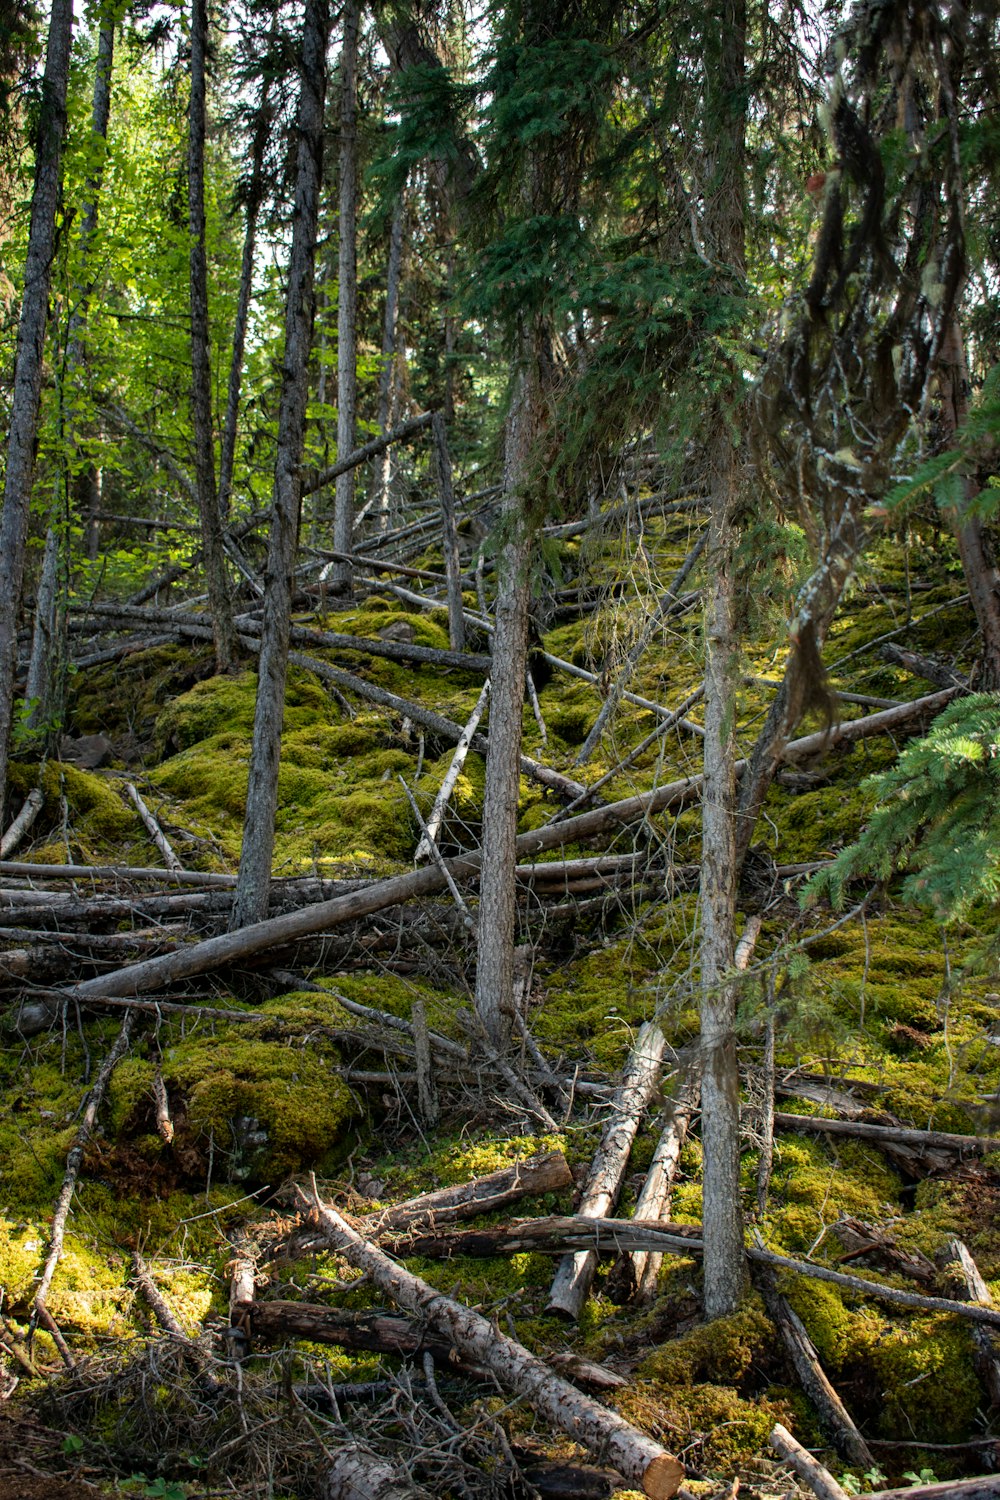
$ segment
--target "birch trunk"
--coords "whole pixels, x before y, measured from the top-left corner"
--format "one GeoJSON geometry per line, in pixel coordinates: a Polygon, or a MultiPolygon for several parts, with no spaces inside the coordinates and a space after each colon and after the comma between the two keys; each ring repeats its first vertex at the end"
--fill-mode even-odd
{"type": "MultiPolygon", "coordinates": [[[[360,0],[345,0],[341,69],[340,170],[337,392],[338,410],[337,441],[338,458],[353,452],[356,426],[357,288],[357,76],[360,0]]],[[[342,554],[352,553],[354,528],[354,472],[349,470],[336,480],[334,526],[334,550],[342,554]]],[[[350,596],[353,585],[353,568],[346,558],[334,562],[330,580],[333,593],[350,596]]]]}
{"type": "Polygon", "coordinates": [[[60,183],[61,159],[66,126],[66,104],[73,20],[73,0],[52,0],[36,150],[36,167],[11,401],[0,534],[0,807],[6,793],[8,750],[13,717],[17,651],[17,625],[23,580],[43,368],[44,345],[60,183]]]}
{"type": "Polygon", "coordinates": [[[292,599],[301,497],[301,461],[304,439],[314,298],[314,268],[322,162],[328,21],[327,0],[307,0],[303,25],[301,91],[297,116],[298,152],[294,218],[285,319],[285,353],[279,410],[273,517],[268,548],[257,697],[242,851],[231,923],[233,930],[266,917],[274,833],[292,599]]]}
{"type": "Polygon", "coordinates": [[[206,116],[206,61],[208,41],[208,0],[192,0],[191,29],[191,77],[189,111],[188,189],[191,343],[191,405],[196,482],[217,672],[227,673],[235,663],[237,650],[218,496],[216,487],[212,417],[204,190],[204,167],[206,116]]]}

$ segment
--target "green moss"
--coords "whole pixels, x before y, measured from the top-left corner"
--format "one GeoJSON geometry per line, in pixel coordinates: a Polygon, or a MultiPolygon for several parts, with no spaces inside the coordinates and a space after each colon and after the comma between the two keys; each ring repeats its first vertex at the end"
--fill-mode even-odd
{"type": "Polygon", "coordinates": [[[314,1163],[337,1145],[358,1110],[351,1094],[339,1078],[339,1058],[328,1048],[323,1056],[241,1034],[188,1038],[164,1051],[162,1070],[168,1092],[184,1101],[187,1134],[205,1152],[210,1144],[226,1158],[229,1176],[275,1177],[314,1163]]]}
{"type": "Polygon", "coordinates": [[[729,1387],[705,1382],[673,1387],[656,1382],[637,1384],[616,1395],[615,1405],[622,1415],[639,1427],[661,1437],[674,1452],[683,1452],[687,1464],[694,1469],[731,1471],[769,1453],[768,1440],[775,1423],[790,1421],[788,1404],[765,1399],[746,1399],[729,1387]]]}
{"type": "Polygon", "coordinates": [[[734,1314],[697,1327],[682,1337],[667,1342],[644,1359],[638,1369],[642,1376],[658,1380],[667,1387],[709,1382],[736,1387],[744,1385],[756,1366],[763,1367],[774,1346],[775,1333],[759,1299],[753,1296],[734,1314]]]}

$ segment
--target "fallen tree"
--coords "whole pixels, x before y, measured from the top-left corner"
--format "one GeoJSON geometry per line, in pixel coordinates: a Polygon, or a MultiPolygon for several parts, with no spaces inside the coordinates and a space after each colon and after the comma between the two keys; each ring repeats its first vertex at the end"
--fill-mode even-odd
{"type": "MultiPolygon", "coordinates": [[[[142,962],[64,990],[65,999],[86,1002],[89,996],[142,995],[176,981],[242,961],[302,937],[326,931],[343,923],[440,890],[446,885],[444,867],[457,882],[477,874],[482,860],[477,852],[387,879],[367,888],[193,944],[174,953],[142,962]]],[[[581,843],[619,827],[666,810],[681,807],[701,795],[701,776],[692,776],[518,836],[515,855],[521,860],[570,843],[581,843]]],[[[951,689],[884,712],[838,725],[791,742],[785,747],[784,760],[790,761],[813,757],[834,746],[896,729],[911,721],[940,711],[958,690],[951,689]]]]}

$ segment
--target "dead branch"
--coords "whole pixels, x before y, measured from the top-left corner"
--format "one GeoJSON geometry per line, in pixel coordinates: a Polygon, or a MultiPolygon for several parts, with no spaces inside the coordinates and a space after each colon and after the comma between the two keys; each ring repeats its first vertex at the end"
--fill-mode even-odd
{"type": "MultiPolygon", "coordinates": [[[[991,1293],[967,1247],[958,1238],[950,1238],[941,1257],[952,1274],[955,1295],[960,1299],[990,1307],[995,1306],[991,1293]]],[[[980,1326],[973,1329],[974,1361],[977,1371],[994,1409],[1000,1408],[1000,1335],[980,1326]]]]}
{"type": "Polygon", "coordinates": [[[796,1473],[813,1491],[819,1500],[848,1500],[847,1494],[830,1473],[804,1448],[794,1438],[782,1424],[776,1424],[770,1436],[771,1447],[787,1462],[793,1467],[796,1473]]]}
{"type": "Polygon", "coordinates": [[[757,1265],[753,1278],[762,1293],[768,1314],[778,1330],[802,1388],[818,1413],[820,1420],[840,1454],[853,1465],[867,1471],[874,1466],[874,1458],[857,1427],[822,1367],[815,1349],[804,1326],[784,1296],[779,1293],[773,1271],[769,1266],[757,1265]]]}
{"type": "Polygon", "coordinates": [[[901,1126],[884,1126],[858,1120],[845,1120],[775,1112],[775,1126],[779,1128],[869,1140],[877,1144],[912,1148],[918,1154],[935,1151],[972,1155],[980,1155],[1000,1149],[1000,1139],[995,1138],[906,1128],[901,1126]]]}
{"type": "Polygon", "coordinates": [[[32,826],[44,804],[44,794],[39,786],[30,791],[18,813],[0,840],[0,855],[5,859],[17,848],[32,826]]]}
{"type": "MultiPolygon", "coordinates": [[[[126,1014],[116,1039],[102,1063],[85,1103],[80,1124],[68,1156],[62,1185],[56,1202],[49,1239],[49,1248],[32,1302],[31,1327],[50,1317],[46,1304],[53,1277],[63,1250],[66,1225],[85,1150],[90,1139],[107,1086],[115,1067],[128,1049],[134,1022],[134,1016],[131,1011],[126,1014]]],[[[73,1361],[67,1350],[63,1355],[65,1361],[72,1367],[73,1361]]]]}
{"type": "Polygon", "coordinates": [[[565,1157],[560,1150],[526,1159],[479,1178],[424,1194],[394,1206],[366,1223],[366,1232],[376,1237],[386,1233],[412,1231],[471,1218],[483,1213],[495,1212],[527,1197],[572,1188],[573,1178],[565,1157]]]}
{"type": "Polygon", "coordinates": [[[168,870],[181,871],[182,866],[159,824],[147,806],[133,783],[126,780],[123,784],[125,793],[134,806],[153,842],[162,855],[168,870]]]}

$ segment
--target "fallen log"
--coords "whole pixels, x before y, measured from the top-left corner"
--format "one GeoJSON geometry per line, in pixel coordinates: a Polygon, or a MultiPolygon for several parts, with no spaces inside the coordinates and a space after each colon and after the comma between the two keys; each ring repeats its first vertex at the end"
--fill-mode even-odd
{"type": "MultiPolygon", "coordinates": [[[[610,1116],[588,1174],[578,1211],[581,1217],[603,1217],[616,1202],[641,1118],[659,1082],[660,1068],[666,1044],[664,1035],[657,1023],[649,1021],[641,1028],[613,1101],[610,1116]]],[[[566,1255],[557,1270],[549,1295],[547,1310],[577,1321],[589,1293],[597,1267],[597,1255],[591,1251],[566,1255]]]]}
{"type": "MultiPolygon", "coordinates": [[[[254,955],[400,903],[440,890],[446,882],[437,867],[429,867],[385,880],[325,902],[195,943],[176,953],[128,967],[65,991],[65,998],[85,1002],[89,995],[140,994],[254,955]]],[[[518,860],[573,842],[582,842],[615,827],[672,808],[683,806],[700,795],[702,777],[695,775],[519,836],[514,849],[518,860]]],[[[789,743],[783,754],[786,760],[816,755],[837,744],[897,728],[914,717],[939,711],[956,695],[950,690],[865,719],[844,723],[789,743]]],[[[446,863],[456,881],[477,874],[482,859],[478,853],[460,856],[446,863]]]]}
{"type": "Polygon", "coordinates": [[[913,1129],[900,1126],[885,1126],[858,1120],[848,1120],[775,1112],[775,1128],[795,1130],[861,1139],[888,1146],[897,1145],[912,1148],[919,1152],[941,1150],[953,1153],[977,1155],[1000,1150],[1000,1138],[913,1129]]]}
{"type": "Polygon", "coordinates": [[[498,1210],[524,1198],[572,1187],[573,1177],[563,1153],[556,1151],[517,1162],[512,1166],[463,1183],[423,1194],[388,1209],[366,1223],[366,1230],[372,1235],[429,1228],[441,1223],[455,1222],[498,1210]]]}
{"type": "Polygon", "coordinates": [[[796,1473],[813,1491],[819,1500],[849,1500],[847,1493],[827,1470],[802,1446],[782,1424],[776,1424],[770,1435],[770,1445],[786,1462],[790,1463],[796,1473]]]}
{"type": "Polygon", "coordinates": [[[30,829],[44,805],[44,794],[40,787],[35,787],[28,794],[20,810],[0,839],[0,856],[6,859],[20,843],[30,829]]]}
{"type": "Polygon", "coordinates": [[[320,1500],[430,1500],[428,1492],[397,1473],[390,1465],[366,1448],[352,1442],[338,1447],[323,1473],[319,1487],[320,1500]]]}
{"type": "Polygon", "coordinates": [[[990,1474],[970,1478],[923,1485],[910,1486],[900,1489],[888,1489],[872,1492],[864,1500],[992,1500],[1000,1494],[1000,1474],[990,1474]]]}
{"type": "Polygon", "coordinates": [[[671,1500],[683,1481],[684,1469],[680,1461],[617,1414],[575,1389],[517,1342],[501,1333],[491,1321],[442,1294],[388,1259],[378,1248],[364,1241],[332,1210],[316,1200],[312,1203],[299,1189],[302,1207],[313,1207],[331,1245],[355,1267],[368,1273],[377,1287],[400,1306],[424,1319],[431,1329],[445,1336],[464,1356],[491,1371],[505,1388],[525,1399],[539,1413],[590,1450],[601,1455],[652,1500],[671,1500]]]}
{"type": "Polygon", "coordinates": [[[822,1425],[843,1459],[866,1472],[875,1466],[875,1460],[863,1437],[822,1367],[819,1358],[805,1327],[784,1296],[779,1293],[772,1268],[758,1264],[753,1278],[762,1293],[768,1314],[780,1334],[800,1385],[818,1413],[822,1425]]]}
{"type": "MultiPolygon", "coordinates": [[[[439,1235],[418,1235],[384,1243],[384,1248],[397,1255],[488,1257],[521,1252],[552,1254],[591,1249],[602,1255],[637,1250],[652,1250],[675,1255],[701,1255],[703,1248],[700,1225],[650,1223],[620,1219],[594,1219],[553,1216],[494,1228],[439,1235]]],[[[952,1314],[967,1321],[1000,1329],[1000,1310],[958,1300],[928,1296],[907,1291],[780,1254],[767,1249],[752,1246],[745,1249],[748,1259],[840,1286],[854,1293],[887,1303],[929,1312],[952,1314]]]]}
{"type": "MultiPolygon", "coordinates": [[[[941,1258],[950,1272],[955,1294],[959,1299],[992,1307],[995,1305],[992,1295],[971,1254],[963,1242],[956,1238],[949,1238],[941,1258]]],[[[975,1327],[972,1331],[974,1347],[974,1363],[978,1374],[989,1397],[991,1408],[1000,1409],[1000,1336],[984,1327],[975,1327]]]]}
{"type": "Polygon", "coordinates": [[[0,876],[21,877],[31,880],[64,881],[87,879],[94,881],[111,881],[130,884],[145,882],[163,882],[183,885],[235,889],[236,877],[228,874],[153,867],[66,865],[43,865],[26,862],[0,860],[0,876]]]}
{"type": "Polygon", "coordinates": [[[932,1285],[938,1280],[938,1274],[935,1265],[919,1251],[914,1252],[903,1250],[892,1237],[880,1229],[852,1216],[843,1215],[832,1225],[832,1232],[847,1252],[840,1259],[841,1266],[860,1258],[869,1259],[881,1270],[908,1276],[919,1284],[932,1285]]]}
{"type": "MultiPolygon", "coordinates": [[[[668,1220],[672,1186],[692,1116],[698,1105],[700,1094],[700,1080],[696,1078],[683,1084],[668,1108],[665,1121],[642,1189],[635,1207],[635,1219],[656,1222],[668,1220]]],[[[663,1256],[654,1251],[635,1251],[620,1255],[608,1278],[608,1294],[615,1303],[644,1301],[654,1294],[663,1256]]]]}
{"type": "Polygon", "coordinates": [[[158,822],[142,798],[135,785],[126,780],[123,784],[125,793],[137,812],[152,841],[162,855],[167,869],[176,872],[183,870],[181,864],[158,822]]]}
{"type": "Polygon", "coordinates": [[[351,1349],[408,1357],[429,1351],[437,1362],[458,1369],[468,1369],[452,1344],[404,1317],[383,1312],[334,1309],[324,1305],[283,1300],[253,1301],[240,1305],[240,1324],[255,1345],[269,1345],[297,1339],[351,1349]]]}

